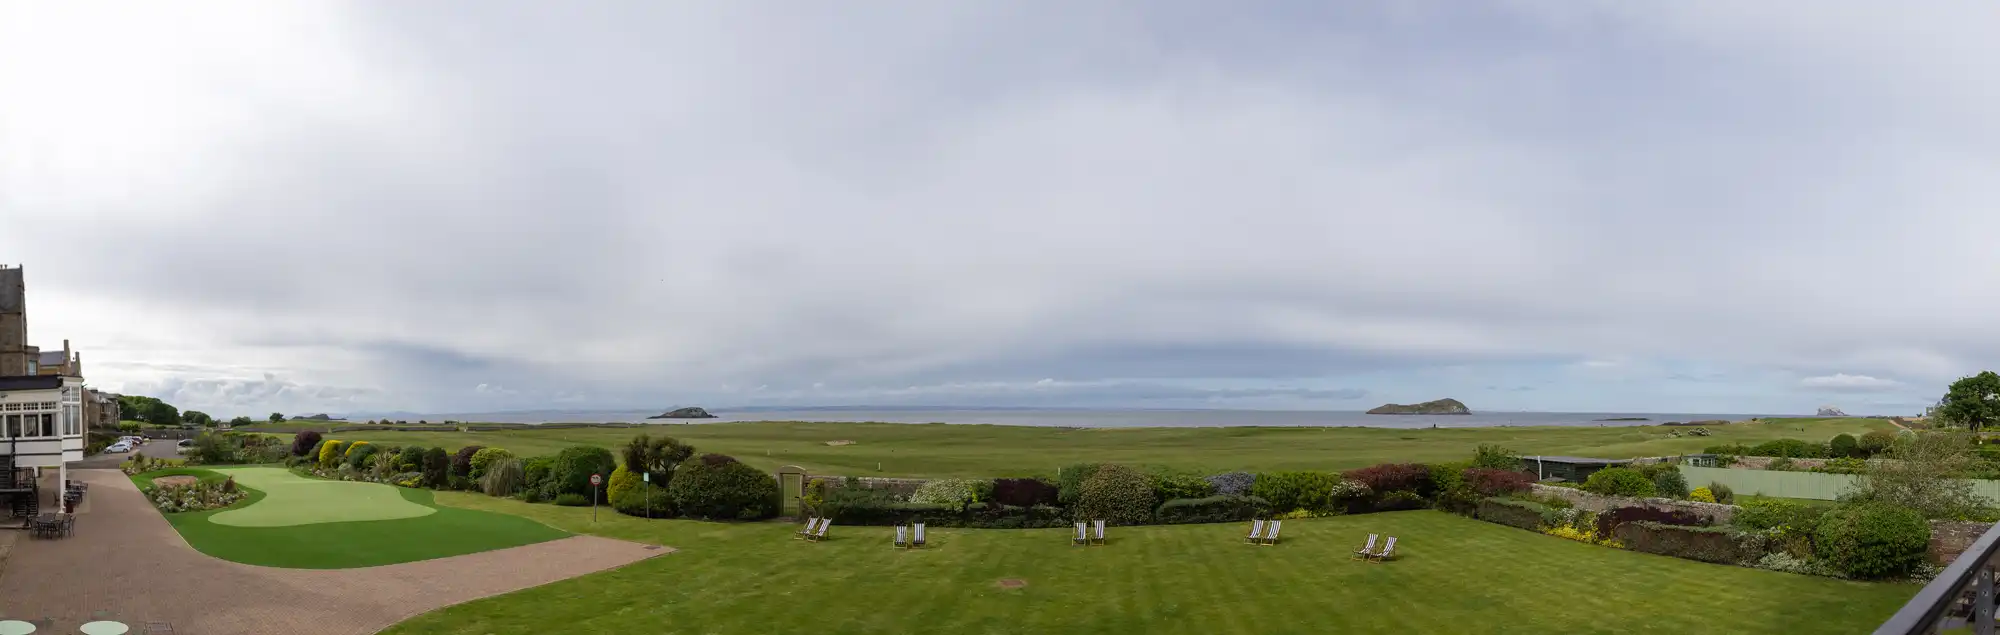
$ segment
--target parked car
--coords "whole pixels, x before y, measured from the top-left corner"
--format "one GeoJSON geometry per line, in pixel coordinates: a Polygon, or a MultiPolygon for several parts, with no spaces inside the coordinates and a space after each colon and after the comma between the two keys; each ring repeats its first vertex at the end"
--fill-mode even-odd
{"type": "Polygon", "coordinates": [[[123,453],[132,451],[133,447],[130,443],[121,440],[107,447],[104,452],[113,453],[123,453]]]}

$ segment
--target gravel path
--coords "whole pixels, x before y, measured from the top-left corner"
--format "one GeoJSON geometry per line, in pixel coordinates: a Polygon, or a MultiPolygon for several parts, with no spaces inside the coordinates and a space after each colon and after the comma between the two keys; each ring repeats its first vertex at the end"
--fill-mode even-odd
{"type": "Polygon", "coordinates": [[[360,569],[312,570],[257,567],[212,558],[193,550],[122,474],[114,470],[78,470],[71,473],[90,484],[89,505],[79,514],[75,536],[58,540],[32,540],[20,535],[0,576],[0,618],[36,622],[44,632],[69,633],[87,621],[106,619],[131,624],[133,635],[141,635],[147,622],[170,623],[173,635],[368,635],[433,609],[618,567],[672,551],[624,541],[584,536],[462,556],[360,569]]]}

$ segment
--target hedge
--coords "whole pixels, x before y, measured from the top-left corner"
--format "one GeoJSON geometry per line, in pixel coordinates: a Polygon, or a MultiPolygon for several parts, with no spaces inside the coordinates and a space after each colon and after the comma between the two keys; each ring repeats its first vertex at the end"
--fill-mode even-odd
{"type": "Polygon", "coordinates": [[[1059,488],[1055,484],[1042,479],[1030,478],[1003,478],[994,480],[992,487],[992,498],[994,502],[1009,506],[1030,507],[1037,505],[1054,505],[1058,503],[1059,488]]]}
{"type": "Polygon", "coordinates": [[[671,498],[665,488],[656,487],[650,488],[641,487],[623,490],[611,499],[613,509],[622,514],[647,518],[671,518],[676,516],[671,498]]]}
{"type": "MultiPolygon", "coordinates": [[[[725,456],[711,454],[703,456],[701,460],[682,463],[667,488],[676,510],[687,517],[706,519],[758,520],[777,516],[782,491],[773,476],[725,456]]],[[[609,453],[605,451],[604,457],[609,461],[609,453]]]]}
{"type": "Polygon", "coordinates": [[[1269,514],[1271,507],[1268,501],[1254,496],[1232,495],[1217,495],[1203,498],[1185,498],[1169,500],[1157,508],[1156,519],[1159,524],[1221,523],[1248,520],[1269,514]]]}
{"type": "Polygon", "coordinates": [[[1206,478],[1217,494],[1226,495],[1249,495],[1256,479],[1256,474],[1238,471],[1213,475],[1206,478]]]}
{"type": "Polygon", "coordinates": [[[608,449],[594,446],[572,446],[557,453],[549,469],[548,478],[553,482],[552,493],[558,495],[564,493],[586,494],[592,489],[588,479],[594,474],[607,476],[615,469],[617,462],[608,449]]]}
{"type": "Polygon", "coordinates": [[[1104,520],[1114,525],[1135,525],[1148,524],[1152,519],[1154,491],[1149,477],[1131,468],[1120,465],[1103,465],[1082,484],[1080,493],[1072,510],[1077,520],[1104,520]]]}
{"type": "Polygon", "coordinates": [[[350,467],[357,470],[364,469],[369,463],[370,458],[379,452],[379,448],[371,444],[362,443],[352,447],[347,453],[344,462],[350,467]]]}
{"type": "Polygon", "coordinates": [[[1544,514],[1554,511],[1553,509],[1534,502],[1495,497],[1481,499],[1476,508],[1476,517],[1480,520],[1539,532],[1544,514]]]}
{"type": "Polygon", "coordinates": [[[1333,488],[1343,480],[1337,475],[1320,472],[1275,472],[1258,474],[1250,490],[1250,494],[1271,502],[1273,512],[1281,514],[1299,510],[1323,512],[1333,511],[1333,488]]]}
{"type": "Polygon", "coordinates": [[[1930,526],[1917,511],[1885,505],[1864,503],[1840,506],[1822,517],[1814,537],[1814,549],[1818,556],[1840,571],[1857,578],[1880,578],[1906,575],[1924,562],[1930,538],[1930,526]]]}
{"type": "Polygon", "coordinates": [[[1766,538],[1761,534],[1737,531],[1727,527],[1711,527],[1676,525],[1650,521],[1633,521],[1618,525],[1614,535],[1630,550],[1721,564],[1736,564],[1755,561],[1766,553],[1766,538]]]}
{"type": "Polygon", "coordinates": [[[1704,526],[1709,524],[1708,519],[1698,514],[1681,510],[1663,510],[1638,506],[1627,506],[1609,510],[1597,515],[1596,522],[1596,534],[1605,537],[1614,536],[1618,527],[1628,522],[1652,522],[1660,524],[1682,526],[1704,526]]]}
{"type": "Polygon", "coordinates": [[[471,476],[476,479],[483,477],[494,463],[499,460],[514,457],[512,453],[506,449],[489,447],[481,449],[472,456],[470,464],[471,468],[471,476]]]}

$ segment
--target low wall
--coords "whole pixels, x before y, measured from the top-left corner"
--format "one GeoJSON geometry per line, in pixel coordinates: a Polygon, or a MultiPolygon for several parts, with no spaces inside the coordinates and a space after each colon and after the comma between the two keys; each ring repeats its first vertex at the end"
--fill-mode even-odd
{"type": "Polygon", "coordinates": [[[1577,489],[1534,484],[1532,488],[1535,494],[1556,497],[1569,501],[1578,508],[1596,512],[1602,512],[1621,507],[1641,507],[1666,511],[1681,511],[1695,514],[1716,525],[1728,524],[1737,508],[1731,505],[1661,498],[1645,498],[1606,496],[1592,493],[1577,489]]]}
{"type": "Polygon", "coordinates": [[[1992,527],[1991,523],[1956,521],[1930,521],[1931,535],[1928,551],[1930,561],[1940,566],[1948,564],[1959,556],[1981,535],[1992,527]]]}
{"type": "MultiPolygon", "coordinates": [[[[1714,483],[1721,483],[1728,486],[1737,494],[1820,500],[1837,500],[1841,494],[1853,489],[1860,477],[1856,475],[1803,472],[1718,468],[1705,468],[1682,466],[1680,469],[1691,487],[1699,487],[1714,483]]],[[[1973,492],[1993,504],[2000,504],[2000,480],[1965,479],[1973,485],[1973,492]]]]}
{"type": "MultiPolygon", "coordinates": [[[[1733,467],[1744,469],[1753,469],[1760,470],[1767,469],[1770,464],[1779,459],[1775,457],[1750,456],[1738,456],[1733,467]]],[[[1828,459],[1800,458],[1791,459],[1793,465],[1801,469],[1809,469],[1823,466],[1828,459]]]]}

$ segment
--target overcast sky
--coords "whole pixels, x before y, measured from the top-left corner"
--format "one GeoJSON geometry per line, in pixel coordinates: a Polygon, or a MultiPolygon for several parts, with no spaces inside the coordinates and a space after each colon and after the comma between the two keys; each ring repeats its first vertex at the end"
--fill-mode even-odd
{"type": "Polygon", "coordinates": [[[1954,377],[2000,366],[2000,117],[1998,4],[1587,0],[1343,2],[399,2],[91,3],[0,0],[0,261],[26,265],[32,340],[48,348],[72,339],[93,385],[223,414],[817,404],[1061,405],[1352,410],[1450,396],[1483,410],[1800,413],[1831,403],[1855,412],[1917,413],[1954,377]]]}

